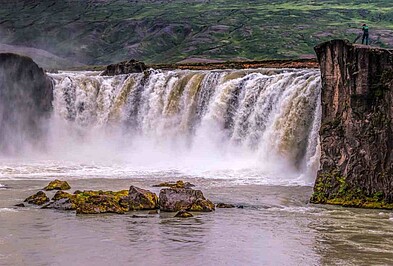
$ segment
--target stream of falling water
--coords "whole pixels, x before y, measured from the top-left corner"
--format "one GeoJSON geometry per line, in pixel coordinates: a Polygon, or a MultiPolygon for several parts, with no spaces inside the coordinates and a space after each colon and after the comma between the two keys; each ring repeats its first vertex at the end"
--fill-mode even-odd
{"type": "Polygon", "coordinates": [[[147,173],[225,179],[243,183],[298,185],[312,184],[317,170],[319,157],[318,134],[320,123],[320,73],[316,70],[259,69],[255,70],[233,70],[199,71],[177,70],[172,71],[152,70],[148,72],[110,77],[100,75],[96,72],[64,72],[50,75],[54,83],[54,112],[48,127],[50,132],[46,151],[40,154],[34,154],[34,158],[51,158],[45,162],[16,167],[0,168],[0,176],[30,176],[31,168],[40,169],[33,174],[40,177],[53,175],[86,176],[103,176],[118,177],[143,175],[147,173]]]}

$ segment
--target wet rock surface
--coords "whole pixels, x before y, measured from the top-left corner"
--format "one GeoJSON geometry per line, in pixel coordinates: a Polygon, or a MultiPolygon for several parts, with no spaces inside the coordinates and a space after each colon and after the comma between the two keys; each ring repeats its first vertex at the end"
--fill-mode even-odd
{"type": "Polygon", "coordinates": [[[161,190],[159,196],[160,206],[160,210],[164,211],[173,212],[182,210],[193,211],[199,211],[208,212],[212,211],[216,208],[213,203],[205,198],[201,190],[197,190],[180,188],[167,188],[161,190]]]}
{"type": "Polygon", "coordinates": [[[184,218],[189,218],[194,216],[190,213],[184,210],[180,210],[182,211],[177,212],[175,216],[175,217],[184,218]]]}
{"type": "Polygon", "coordinates": [[[88,214],[111,213],[115,213],[122,214],[128,211],[129,207],[128,202],[124,200],[128,195],[128,191],[124,190],[115,192],[111,191],[80,191],[76,194],[71,194],[63,191],[59,191],[53,196],[52,200],[53,201],[43,207],[64,210],[76,210],[76,214],[88,214]]]}
{"type": "Polygon", "coordinates": [[[67,181],[62,181],[57,179],[51,182],[43,189],[48,191],[53,190],[67,190],[71,189],[71,187],[68,183],[67,181]]]}
{"type": "Polygon", "coordinates": [[[223,203],[220,203],[216,204],[216,207],[219,208],[235,208],[236,206],[232,204],[223,203]]]}
{"type": "Polygon", "coordinates": [[[152,186],[155,187],[161,187],[178,188],[191,188],[196,186],[192,184],[191,183],[182,181],[183,180],[179,180],[174,183],[169,182],[165,182],[155,185],[152,186]]]}
{"type": "Polygon", "coordinates": [[[139,73],[144,72],[147,68],[147,66],[142,62],[131,59],[132,60],[126,61],[125,61],[115,64],[108,65],[102,75],[109,76],[124,74],[135,73],[139,73]]]}
{"type": "Polygon", "coordinates": [[[159,208],[158,199],[157,195],[156,194],[144,189],[138,188],[134,186],[131,186],[129,190],[128,201],[130,211],[131,210],[150,210],[157,209],[159,208]]]}
{"type": "Polygon", "coordinates": [[[35,194],[25,199],[24,202],[26,202],[30,204],[39,205],[43,205],[45,203],[50,201],[50,200],[47,196],[43,191],[40,191],[35,194]]]}
{"type": "Polygon", "coordinates": [[[321,68],[322,86],[322,117],[320,133],[321,147],[320,169],[318,173],[311,202],[316,203],[324,203],[355,207],[378,208],[393,208],[393,126],[392,122],[393,116],[393,51],[362,45],[354,45],[342,40],[335,40],[321,44],[315,48],[321,68]]]}

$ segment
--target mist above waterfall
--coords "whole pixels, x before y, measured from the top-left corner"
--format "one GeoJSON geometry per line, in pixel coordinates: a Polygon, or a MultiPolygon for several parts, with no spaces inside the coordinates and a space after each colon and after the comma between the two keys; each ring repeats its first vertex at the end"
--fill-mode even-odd
{"type": "MultiPolygon", "coordinates": [[[[142,175],[146,173],[156,173],[230,179],[271,184],[311,184],[319,164],[318,134],[320,117],[320,81],[319,72],[315,70],[286,70],[261,69],[255,70],[199,71],[176,70],[172,71],[151,70],[147,73],[122,75],[112,77],[100,76],[95,72],[65,72],[50,75],[54,83],[54,109],[49,127],[50,131],[46,152],[32,154],[35,159],[48,159],[45,164],[55,168],[60,167],[69,168],[66,175],[97,176],[117,176],[142,175]]],[[[66,174],[59,169],[53,173],[66,174]]],[[[26,173],[22,166],[19,175],[26,173]]]]}

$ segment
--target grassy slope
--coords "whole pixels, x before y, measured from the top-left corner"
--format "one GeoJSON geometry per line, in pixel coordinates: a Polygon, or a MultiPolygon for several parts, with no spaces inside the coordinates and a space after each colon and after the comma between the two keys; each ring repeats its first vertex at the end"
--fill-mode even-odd
{"type": "Polygon", "coordinates": [[[192,0],[132,1],[120,0],[114,1],[94,0],[86,1],[70,0],[66,1],[43,0],[39,1],[10,1],[0,7],[0,43],[27,46],[46,50],[58,56],[87,64],[105,64],[132,58],[143,60],[149,63],[171,63],[192,57],[227,60],[232,59],[273,59],[298,58],[313,54],[313,46],[320,42],[333,38],[342,38],[355,39],[361,24],[365,22],[371,25],[371,36],[375,44],[384,47],[393,47],[393,4],[392,0],[354,1],[345,0],[311,1],[304,0],[292,1],[270,0],[192,0]]]}

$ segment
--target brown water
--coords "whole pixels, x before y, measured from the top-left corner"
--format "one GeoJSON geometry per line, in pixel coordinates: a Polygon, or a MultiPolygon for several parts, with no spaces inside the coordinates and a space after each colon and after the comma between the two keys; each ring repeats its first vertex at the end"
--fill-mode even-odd
{"type": "MultiPolygon", "coordinates": [[[[308,205],[307,201],[312,191],[311,187],[295,187],[252,185],[236,185],[220,180],[188,179],[203,190],[206,196],[215,202],[233,203],[245,207],[233,209],[218,209],[213,213],[197,213],[193,218],[185,219],[174,218],[172,213],[163,213],[152,215],[145,212],[133,212],[123,215],[77,215],[73,212],[46,210],[31,207],[23,208],[13,208],[14,204],[18,203],[47,184],[48,180],[31,180],[27,179],[1,181],[11,188],[0,190],[0,265],[393,265],[393,220],[391,212],[387,211],[343,208],[339,207],[308,205]]],[[[132,184],[158,192],[151,185],[163,180],[154,178],[134,179],[106,179],[72,179],[70,182],[73,189],[124,189],[132,184]]]]}

